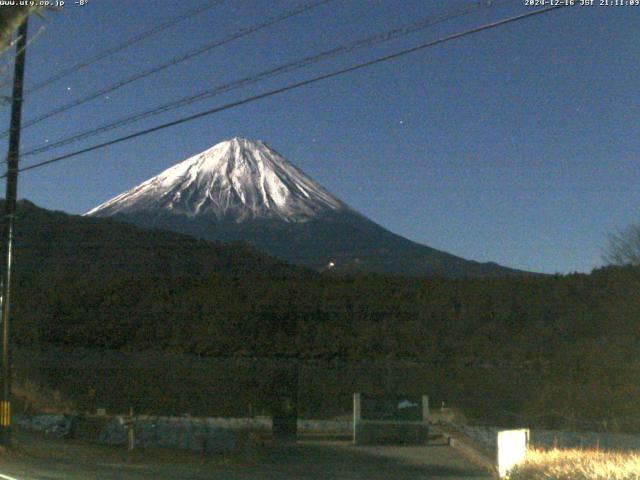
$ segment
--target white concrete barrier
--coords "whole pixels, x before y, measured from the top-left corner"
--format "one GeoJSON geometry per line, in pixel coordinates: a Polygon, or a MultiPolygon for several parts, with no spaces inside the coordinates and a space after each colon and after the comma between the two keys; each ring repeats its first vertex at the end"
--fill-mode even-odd
{"type": "Polygon", "coordinates": [[[525,460],[529,439],[529,429],[520,429],[518,430],[511,430],[499,431],[497,435],[497,467],[500,478],[504,478],[508,477],[508,473],[512,468],[525,460]]]}

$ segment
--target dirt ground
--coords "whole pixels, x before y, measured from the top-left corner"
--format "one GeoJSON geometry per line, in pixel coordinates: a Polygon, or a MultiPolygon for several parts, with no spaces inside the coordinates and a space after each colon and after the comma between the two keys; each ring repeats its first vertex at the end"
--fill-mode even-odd
{"type": "Polygon", "coordinates": [[[173,479],[190,480],[221,479],[236,480],[289,479],[318,480],[322,479],[367,480],[473,479],[483,480],[492,478],[487,472],[469,462],[450,446],[434,444],[422,447],[356,447],[345,441],[303,440],[294,445],[264,445],[228,456],[204,456],[187,452],[178,452],[167,450],[139,450],[128,452],[121,448],[92,445],[72,440],[61,440],[34,434],[20,433],[15,435],[16,447],[0,454],[0,479],[33,480],[65,479],[70,480],[110,480],[173,479]]]}

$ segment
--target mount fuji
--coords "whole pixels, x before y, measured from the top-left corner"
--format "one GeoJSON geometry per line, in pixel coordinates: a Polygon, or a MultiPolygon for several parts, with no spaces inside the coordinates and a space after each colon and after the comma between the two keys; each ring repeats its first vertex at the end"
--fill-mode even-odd
{"type": "Polygon", "coordinates": [[[174,166],[87,212],[85,216],[110,217],[142,227],[166,229],[217,242],[244,242],[262,251],[292,263],[320,270],[328,269],[345,272],[369,272],[424,276],[470,277],[526,274],[491,262],[481,263],[464,259],[414,242],[388,231],[349,207],[263,142],[237,137],[221,143],[174,166]]]}

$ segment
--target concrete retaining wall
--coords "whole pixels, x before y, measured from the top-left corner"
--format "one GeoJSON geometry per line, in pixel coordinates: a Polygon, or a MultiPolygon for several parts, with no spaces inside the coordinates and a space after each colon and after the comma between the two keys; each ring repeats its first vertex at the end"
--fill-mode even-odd
{"type": "MultiPolygon", "coordinates": [[[[235,451],[239,443],[239,436],[243,430],[238,426],[234,428],[222,428],[207,419],[160,417],[134,419],[133,426],[136,447],[164,447],[210,453],[223,453],[235,451]]],[[[116,418],[107,424],[99,436],[98,442],[110,445],[125,445],[127,440],[127,430],[121,418],[116,418]]]]}
{"type": "MultiPolygon", "coordinates": [[[[180,417],[153,417],[141,416],[135,418],[133,423],[135,442],[136,446],[145,447],[166,447],[211,453],[220,453],[233,451],[238,446],[240,437],[250,431],[258,431],[271,432],[272,426],[272,419],[263,417],[253,418],[202,418],[180,417]]],[[[300,432],[315,432],[352,433],[352,422],[344,421],[298,420],[298,428],[300,432]]],[[[123,423],[123,417],[117,417],[107,424],[101,433],[98,439],[100,443],[112,445],[126,445],[127,431],[123,423]]]]}
{"type": "Polygon", "coordinates": [[[323,420],[318,420],[298,419],[298,431],[303,433],[306,432],[330,433],[353,434],[353,421],[323,420]]]}
{"type": "MultiPolygon", "coordinates": [[[[244,418],[223,418],[217,417],[205,418],[145,416],[136,416],[133,422],[135,444],[140,447],[165,447],[214,453],[232,451],[237,447],[240,437],[250,431],[272,432],[272,420],[268,417],[244,418]]],[[[16,415],[13,420],[23,428],[57,436],[67,436],[72,434],[75,416],[44,414],[42,415],[16,415]]],[[[354,422],[348,421],[298,419],[298,432],[352,434],[354,422]]],[[[103,429],[98,438],[98,442],[110,445],[126,445],[127,431],[123,423],[124,416],[112,418],[103,429]]]]}
{"type": "Polygon", "coordinates": [[[27,430],[32,431],[50,434],[60,437],[65,437],[71,434],[75,420],[74,416],[58,414],[42,414],[40,415],[14,415],[13,420],[16,424],[27,430]]]}

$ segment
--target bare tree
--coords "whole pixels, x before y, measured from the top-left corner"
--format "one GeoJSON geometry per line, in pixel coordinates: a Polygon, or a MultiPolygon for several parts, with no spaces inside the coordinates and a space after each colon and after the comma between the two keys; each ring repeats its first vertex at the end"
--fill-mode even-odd
{"type": "Polygon", "coordinates": [[[614,265],[640,265],[640,223],[628,227],[615,233],[609,234],[607,238],[607,245],[605,251],[604,258],[607,263],[614,265]]]}

